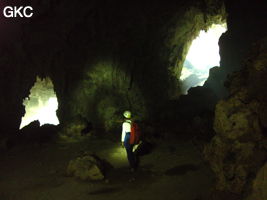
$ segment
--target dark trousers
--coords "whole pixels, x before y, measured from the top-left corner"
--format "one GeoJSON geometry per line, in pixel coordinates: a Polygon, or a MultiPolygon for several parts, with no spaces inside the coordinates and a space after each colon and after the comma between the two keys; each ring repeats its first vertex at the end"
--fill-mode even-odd
{"type": "Polygon", "coordinates": [[[124,141],[124,146],[126,150],[127,156],[129,163],[130,167],[132,168],[136,168],[136,158],[134,153],[133,152],[133,146],[135,145],[131,145],[130,142],[130,132],[126,133],[124,141]]]}

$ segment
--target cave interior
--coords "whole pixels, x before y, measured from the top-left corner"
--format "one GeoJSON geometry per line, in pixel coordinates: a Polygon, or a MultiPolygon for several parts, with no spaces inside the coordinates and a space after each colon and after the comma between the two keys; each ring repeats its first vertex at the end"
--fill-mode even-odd
{"type": "Polygon", "coordinates": [[[34,13],[31,18],[7,18],[0,16],[1,25],[0,36],[0,89],[1,93],[0,106],[1,115],[0,136],[0,200],[50,200],[119,199],[214,200],[267,200],[267,92],[266,88],[267,70],[267,4],[265,0],[242,0],[132,1],[112,0],[70,1],[56,0],[24,2],[15,0],[11,2],[0,2],[1,11],[7,5],[31,5],[34,13]],[[125,148],[121,143],[122,125],[125,121],[123,114],[127,110],[131,112],[131,120],[139,125],[141,136],[141,142],[134,146],[134,154],[139,163],[134,172],[130,169],[125,148]]]}

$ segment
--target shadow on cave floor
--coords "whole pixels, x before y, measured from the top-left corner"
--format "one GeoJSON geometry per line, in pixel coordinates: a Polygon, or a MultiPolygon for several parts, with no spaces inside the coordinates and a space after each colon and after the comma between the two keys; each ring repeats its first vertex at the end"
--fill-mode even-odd
{"type": "Polygon", "coordinates": [[[1,155],[0,176],[0,200],[87,200],[126,199],[130,200],[141,199],[139,200],[147,199],[186,200],[207,199],[212,189],[214,182],[213,174],[201,159],[200,153],[196,149],[191,141],[184,141],[174,140],[159,144],[151,152],[140,157],[140,165],[138,169],[135,173],[131,173],[128,168],[126,157],[125,149],[121,148],[120,143],[106,140],[101,140],[94,138],[89,139],[79,142],[66,143],[60,142],[50,143],[39,147],[33,146],[27,148],[23,146],[11,149],[1,155]],[[105,180],[96,182],[85,181],[81,181],[66,175],[66,169],[70,160],[76,158],[84,152],[90,152],[94,153],[112,165],[107,171],[105,180]]]}
{"type": "Polygon", "coordinates": [[[198,170],[200,168],[196,165],[188,164],[183,165],[177,166],[167,170],[165,173],[166,175],[170,176],[179,175],[183,175],[187,173],[187,172],[194,171],[198,170]]]}

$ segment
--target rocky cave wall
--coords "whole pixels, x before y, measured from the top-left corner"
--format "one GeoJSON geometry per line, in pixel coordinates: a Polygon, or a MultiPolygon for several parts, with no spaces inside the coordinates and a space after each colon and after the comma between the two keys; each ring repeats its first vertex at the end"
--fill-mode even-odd
{"type": "Polygon", "coordinates": [[[266,12],[267,6],[264,1],[251,2],[246,0],[242,3],[226,1],[226,9],[229,15],[227,20],[228,26],[228,31],[220,38],[221,58],[221,68],[216,70],[217,81],[224,83],[226,89],[217,84],[219,93],[220,88],[224,90],[221,94],[228,95],[216,105],[214,122],[213,127],[216,134],[208,145],[204,148],[204,154],[216,176],[217,180],[216,189],[230,195],[226,199],[233,197],[243,199],[266,199],[266,185],[265,178],[267,150],[266,145],[267,138],[266,131],[266,102],[267,98],[265,86],[266,85],[267,47],[266,39],[267,34],[266,23],[266,12]],[[227,74],[228,76],[227,81],[224,81],[227,74]]]}
{"type": "Polygon", "coordinates": [[[190,1],[167,3],[162,1],[157,3],[150,1],[145,2],[105,1],[76,2],[56,1],[36,1],[33,5],[36,13],[32,19],[26,20],[13,19],[5,22],[12,26],[13,34],[6,35],[1,40],[1,90],[3,95],[0,106],[2,115],[1,120],[5,125],[1,127],[3,134],[16,131],[24,112],[24,108],[22,104],[23,99],[29,95],[30,89],[33,85],[37,75],[41,77],[49,76],[53,82],[59,103],[58,116],[61,123],[69,122],[78,116],[95,123],[98,127],[102,127],[106,130],[110,130],[121,117],[121,112],[125,109],[131,109],[141,119],[157,116],[161,108],[171,96],[179,96],[178,78],[181,70],[181,65],[190,42],[200,29],[206,28],[223,13],[223,1],[213,1],[190,1]]]}
{"type": "MultiPolygon", "coordinates": [[[[225,33],[223,33],[219,41],[221,61],[220,62],[220,67],[215,67],[210,69],[209,77],[203,87],[198,87],[192,88],[188,91],[188,95],[183,95],[176,99],[173,100],[166,106],[161,114],[161,118],[167,121],[174,119],[179,122],[180,122],[183,127],[185,123],[189,123],[191,128],[191,124],[197,118],[207,118],[207,115],[212,124],[212,118],[214,118],[214,113],[215,107],[219,100],[225,98],[229,95],[228,90],[225,86],[226,78],[233,72],[242,68],[244,59],[248,56],[251,45],[265,36],[267,32],[265,24],[266,24],[266,3],[261,0],[254,3],[254,2],[248,0],[244,1],[234,1],[234,2],[226,0],[225,3],[226,20],[228,29],[225,33]]],[[[204,128],[199,126],[196,130],[201,128],[204,128]]],[[[176,126],[178,130],[180,125],[176,126]]]]}
{"type": "MultiPolygon", "coordinates": [[[[263,166],[266,161],[267,155],[267,120],[266,116],[267,100],[267,95],[264,83],[267,76],[267,37],[254,45],[244,64],[244,66],[240,71],[233,73],[229,79],[228,87],[230,95],[227,99],[221,101],[216,105],[214,127],[216,134],[213,138],[210,144],[206,146],[204,153],[217,177],[217,189],[231,193],[247,195],[251,192],[252,188],[251,182],[256,176],[257,171],[263,166]]],[[[265,190],[260,191],[259,195],[266,195],[266,187],[265,190]]],[[[254,190],[263,189],[259,184],[254,190]]],[[[264,199],[263,196],[259,196],[255,199],[264,199]]],[[[261,176],[258,181],[264,177],[261,176]]]]}

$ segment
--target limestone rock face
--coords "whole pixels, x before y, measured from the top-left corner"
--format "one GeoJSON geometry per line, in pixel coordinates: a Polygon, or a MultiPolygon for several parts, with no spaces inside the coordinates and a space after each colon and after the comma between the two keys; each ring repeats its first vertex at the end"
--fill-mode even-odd
{"type": "Polygon", "coordinates": [[[64,126],[60,132],[60,136],[63,138],[68,138],[77,139],[81,137],[82,131],[82,130],[86,128],[87,121],[81,117],[79,116],[73,117],[70,121],[66,122],[64,126]]]}
{"type": "Polygon", "coordinates": [[[256,177],[253,181],[253,187],[252,185],[253,190],[252,194],[247,199],[247,200],[266,199],[267,199],[267,163],[265,163],[265,164],[258,172],[256,177]]]}
{"type": "MultiPolygon", "coordinates": [[[[251,183],[251,178],[259,169],[263,164],[267,156],[266,147],[266,118],[265,109],[267,105],[267,96],[266,89],[263,88],[267,75],[267,62],[266,58],[267,54],[267,38],[253,46],[252,52],[245,62],[244,67],[241,71],[234,73],[229,79],[227,85],[231,95],[226,99],[221,101],[216,105],[214,125],[216,136],[212,139],[211,143],[206,146],[203,153],[210,164],[217,177],[217,182],[216,189],[240,194],[246,194],[251,183]]],[[[262,188],[262,186],[254,186],[252,187],[262,188]]],[[[255,181],[259,184],[259,181],[255,181]]]]}
{"type": "Polygon", "coordinates": [[[101,165],[99,161],[97,159],[90,155],[85,155],[87,156],[79,157],[76,159],[70,161],[68,166],[67,169],[67,173],[68,175],[72,175],[82,180],[92,180],[94,181],[99,180],[103,180],[104,178],[104,176],[101,169],[101,165]]]}

